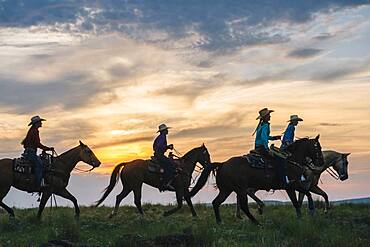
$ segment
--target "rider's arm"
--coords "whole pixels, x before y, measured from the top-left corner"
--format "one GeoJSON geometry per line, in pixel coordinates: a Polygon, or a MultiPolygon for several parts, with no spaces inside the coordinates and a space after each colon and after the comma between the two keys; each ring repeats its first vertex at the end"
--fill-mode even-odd
{"type": "Polygon", "coordinates": [[[34,140],[37,145],[37,147],[45,151],[51,151],[55,148],[44,146],[46,145],[41,144],[40,137],[38,132],[35,132],[34,136],[34,140]]]}

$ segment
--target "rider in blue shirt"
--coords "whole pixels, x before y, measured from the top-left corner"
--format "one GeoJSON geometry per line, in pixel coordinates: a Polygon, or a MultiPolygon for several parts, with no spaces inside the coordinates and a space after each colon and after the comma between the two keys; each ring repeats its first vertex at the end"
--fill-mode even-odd
{"type": "Polygon", "coordinates": [[[156,138],[154,141],[153,146],[154,156],[163,167],[164,169],[164,178],[160,190],[175,190],[175,189],[171,184],[175,171],[175,167],[174,165],[169,158],[165,156],[165,152],[169,149],[173,150],[173,144],[168,145],[167,143],[167,139],[168,129],[171,127],[168,127],[164,124],[160,124],[158,132],[160,133],[156,138]]]}
{"type": "Polygon", "coordinates": [[[268,155],[269,151],[269,140],[280,140],[282,136],[270,136],[270,124],[269,122],[271,118],[270,114],[275,111],[264,108],[263,109],[259,111],[259,115],[256,119],[256,120],[260,120],[255,132],[256,136],[255,141],[255,150],[260,153],[266,155],[268,155]]]}
{"type": "Polygon", "coordinates": [[[290,118],[289,123],[284,133],[283,139],[282,140],[282,144],[280,148],[283,150],[288,146],[294,142],[295,131],[295,127],[297,126],[300,121],[303,121],[303,119],[298,117],[298,115],[291,115],[290,118]]]}

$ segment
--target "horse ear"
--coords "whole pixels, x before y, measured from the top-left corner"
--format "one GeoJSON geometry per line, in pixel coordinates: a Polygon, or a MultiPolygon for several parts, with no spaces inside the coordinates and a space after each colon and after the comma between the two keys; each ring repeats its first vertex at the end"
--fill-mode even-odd
{"type": "Polygon", "coordinates": [[[320,134],[318,134],[315,139],[318,141],[320,137],[320,134]]]}
{"type": "Polygon", "coordinates": [[[350,155],[352,153],[344,153],[343,155],[346,157],[350,155]]]}
{"type": "Polygon", "coordinates": [[[84,146],[86,145],[82,143],[80,139],[79,142],[80,146],[84,146]]]}
{"type": "Polygon", "coordinates": [[[203,142],[202,147],[205,147],[205,144],[203,142]]]}

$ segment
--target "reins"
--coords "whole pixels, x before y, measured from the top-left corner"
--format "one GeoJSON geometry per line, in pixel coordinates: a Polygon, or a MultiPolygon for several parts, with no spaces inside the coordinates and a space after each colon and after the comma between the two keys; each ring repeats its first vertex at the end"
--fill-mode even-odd
{"type": "MultiPolygon", "coordinates": [[[[80,169],[76,167],[75,167],[72,169],[80,172],[78,173],[85,173],[90,172],[96,168],[94,167],[93,167],[90,169],[86,170],[80,169]]],[[[53,155],[56,155],[53,157],[57,158],[59,156],[55,150],[53,150],[53,155]]]]}

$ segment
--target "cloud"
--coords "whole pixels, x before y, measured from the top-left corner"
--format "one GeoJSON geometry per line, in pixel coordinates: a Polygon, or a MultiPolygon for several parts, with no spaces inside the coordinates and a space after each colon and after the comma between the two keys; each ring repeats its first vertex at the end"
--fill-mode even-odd
{"type": "Polygon", "coordinates": [[[80,73],[82,74],[66,74],[58,80],[50,81],[46,83],[38,84],[29,83],[10,79],[1,78],[0,82],[0,86],[2,89],[0,92],[0,102],[1,106],[9,109],[14,112],[21,113],[37,112],[44,108],[49,107],[61,106],[66,109],[80,108],[89,105],[97,104],[101,99],[105,102],[115,100],[115,95],[110,90],[110,89],[103,86],[97,81],[90,80],[88,75],[80,73]]]}
{"type": "Polygon", "coordinates": [[[319,123],[320,126],[335,127],[339,126],[343,126],[343,124],[335,123],[328,123],[322,122],[324,123],[319,123]]]}
{"type": "Polygon", "coordinates": [[[322,49],[308,48],[304,48],[300,49],[297,49],[290,52],[289,51],[288,57],[297,58],[303,58],[301,59],[310,58],[316,56],[322,52],[323,51],[322,49]]]}
{"type": "Polygon", "coordinates": [[[289,34],[277,27],[279,23],[300,24],[311,20],[315,14],[322,12],[328,12],[350,7],[359,6],[370,3],[365,0],[351,1],[337,0],[308,2],[304,1],[284,0],[277,1],[271,0],[261,2],[236,0],[231,4],[225,1],[213,1],[209,0],[201,1],[122,1],[104,0],[91,2],[79,1],[36,1],[28,1],[22,2],[9,0],[0,2],[0,25],[10,27],[27,27],[41,25],[53,26],[56,31],[90,33],[98,34],[112,32],[121,32],[134,39],[161,44],[169,45],[165,34],[153,39],[152,30],[160,30],[168,35],[173,40],[182,40],[197,33],[199,38],[191,41],[189,45],[211,51],[228,50],[233,50],[238,47],[251,45],[284,43],[290,39],[289,34]]]}

